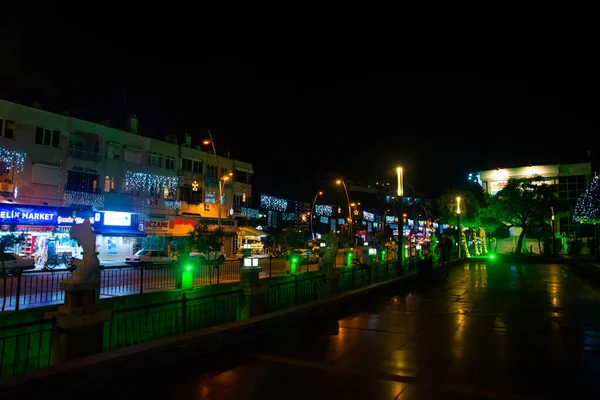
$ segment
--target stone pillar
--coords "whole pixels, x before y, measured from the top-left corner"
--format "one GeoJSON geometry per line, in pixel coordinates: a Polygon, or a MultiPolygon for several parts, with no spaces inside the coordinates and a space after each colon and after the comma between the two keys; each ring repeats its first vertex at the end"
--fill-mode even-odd
{"type": "Polygon", "coordinates": [[[97,305],[95,293],[99,291],[100,281],[84,282],[74,283],[62,281],[59,287],[66,292],[64,304],[59,306],[57,312],[46,313],[45,317],[55,319],[51,342],[51,365],[102,352],[104,323],[110,320],[112,315],[111,311],[102,309],[97,305]]]}
{"type": "Polygon", "coordinates": [[[267,313],[267,294],[270,286],[261,282],[259,274],[262,268],[258,267],[241,267],[240,286],[243,290],[244,294],[244,301],[241,312],[241,318],[243,319],[261,315],[267,313]]]}

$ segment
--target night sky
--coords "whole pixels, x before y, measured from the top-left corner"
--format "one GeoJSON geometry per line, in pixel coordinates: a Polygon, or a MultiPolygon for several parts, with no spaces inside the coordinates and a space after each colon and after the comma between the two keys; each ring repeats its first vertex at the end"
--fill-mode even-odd
{"type": "Polygon", "coordinates": [[[255,195],[260,192],[295,200],[310,202],[317,190],[327,188],[333,175],[342,174],[346,180],[363,181],[392,180],[396,163],[405,166],[405,180],[430,197],[465,184],[466,173],[480,169],[526,164],[583,161],[597,131],[597,101],[589,102],[596,89],[584,71],[546,70],[524,73],[460,71],[445,71],[440,63],[437,71],[409,72],[393,59],[367,57],[331,58],[309,54],[287,57],[281,55],[248,57],[204,57],[203,48],[191,42],[165,40],[158,46],[154,37],[141,35],[128,41],[117,32],[94,38],[83,29],[66,41],[58,40],[65,32],[42,34],[35,27],[21,24],[0,36],[2,55],[11,55],[0,63],[0,97],[26,104],[39,101],[44,109],[60,112],[69,111],[73,116],[94,121],[109,120],[113,126],[123,128],[127,113],[138,114],[141,133],[158,138],[189,131],[198,145],[211,128],[220,155],[229,151],[232,157],[253,163],[255,195]]]}

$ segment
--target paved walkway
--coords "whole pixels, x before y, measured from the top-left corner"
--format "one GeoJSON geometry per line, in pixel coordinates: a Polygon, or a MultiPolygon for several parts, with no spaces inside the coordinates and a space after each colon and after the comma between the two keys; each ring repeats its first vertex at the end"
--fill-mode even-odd
{"type": "Polygon", "coordinates": [[[560,399],[599,398],[600,388],[600,294],[569,273],[568,267],[556,265],[532,265],[514,266],[487,261],[487,265],[467,265],[453,269],[448,283],[423,284],[409,292],[398,292],[396,296],[377,299],[364,310],[340,320],[325,332],[302,335],[283,334],[245,353],[232,364],[206,373],[192,366],[173,369],[161,375],[159,384],[150,384],[152,378],[146,377],[144,382],[110,388],[110,392],[98,394],[101,398],[127,398],[129,392],[141,397],[186,399],[392,399],[510,399],[517,398],[560,399]]]}

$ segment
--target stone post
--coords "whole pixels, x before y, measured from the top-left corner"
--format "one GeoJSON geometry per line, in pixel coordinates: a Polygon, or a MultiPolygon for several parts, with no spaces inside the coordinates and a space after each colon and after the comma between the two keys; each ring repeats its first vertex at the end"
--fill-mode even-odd
{"type": "Polygon", "coordinates": [[[54,318],[55,322],[51,342],[51,365],[60,363],[77,358],[102,352],[104,323],[110,320],[112,315],[110,310],[101,309],[96,303],[96,293],[100,287],[100,280],[93,282],[86,282],[74,283],[66,281],[61,282],[60,288],[65,291],[65,299],[64,304],[59,306],[57,312],[46,313],[46,318],[54,318]]]}
{"type": "Polygon", "coordinates": [[[243,289],[244,301],[241,311],[241,318],[243,319],[261,315],[267,312],[267,295],[270,285],[262,283],[259,276],[261,269],[260,267],[241,267],[240,274],[240,287],[243,289]]]}

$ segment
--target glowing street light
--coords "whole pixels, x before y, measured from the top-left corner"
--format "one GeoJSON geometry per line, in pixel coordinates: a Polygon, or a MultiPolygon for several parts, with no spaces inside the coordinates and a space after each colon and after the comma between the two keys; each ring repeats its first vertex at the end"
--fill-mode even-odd
{"type": "Polygon", "coordinates": [[[456,209],[457,222],[458,236],[458,241],[457,239],[458,247],[458,257],[460,260],[461,254],[461,246],[462,234],[460,224],[460,218],[461,208],[460,210],[461,197],[457,195],[456,200],[457,204],[456,209]]]}
{"type": "Polygon", "coordinates": [[[347,200],[348,205],[348,209],[349,229],[349,236],[351,239],[352,235],[352,215],[351,204],[349,198],[349,196],[346,185],[343,179],[339,179],[335,181],[337,185],[341,185],[340,184],[343,186],[347,200]]]}
{"type": "Polygon", "coordinates": [[[311,236],[314,241],[313,221],[314,217],[314,210],[317,198],[319,198],[317,197],[324,194],[322,193],[324,192],[320,191],[315,195],[312,205],[310,217],[310,222],[311,236]]]}

